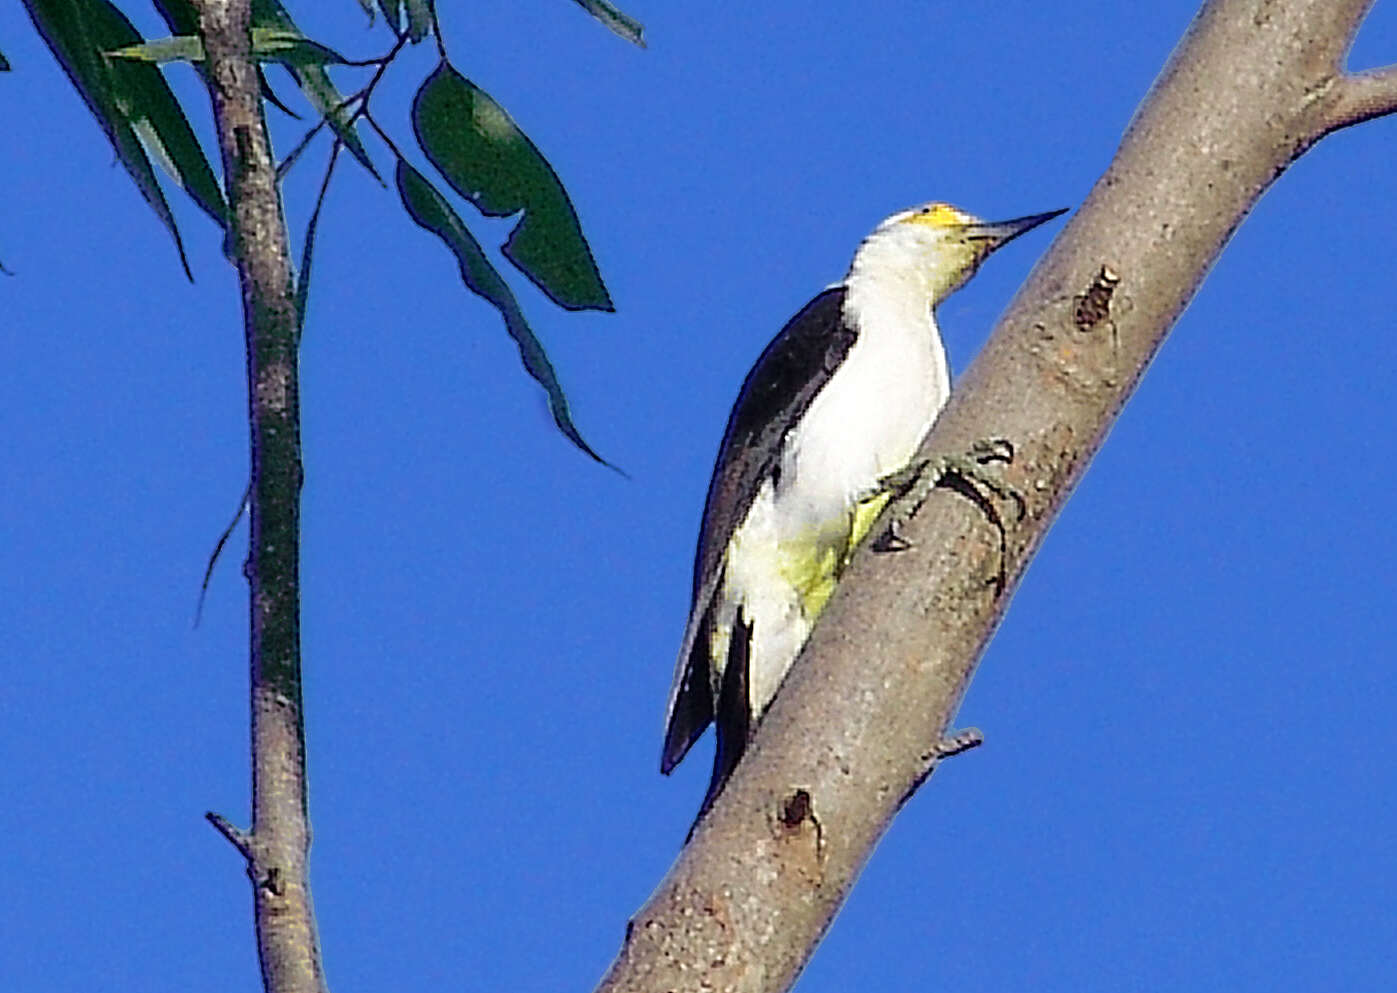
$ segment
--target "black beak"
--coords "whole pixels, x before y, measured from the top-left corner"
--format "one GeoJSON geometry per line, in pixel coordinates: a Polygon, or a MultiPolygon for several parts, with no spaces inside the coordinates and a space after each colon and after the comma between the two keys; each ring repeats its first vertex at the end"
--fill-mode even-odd
{"type": "Polygon", "coordinates": [[[999,222],[983,222],[968,226],[965,233],[968,238],[987,241],[986,253],[995,250],[1036,227],[1066,212],[1069,208],[1061,209],[999,222]]]}

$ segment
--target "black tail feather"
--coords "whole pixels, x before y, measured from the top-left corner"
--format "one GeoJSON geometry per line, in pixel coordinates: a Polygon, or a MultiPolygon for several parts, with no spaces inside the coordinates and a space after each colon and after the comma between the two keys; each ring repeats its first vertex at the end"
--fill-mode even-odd
{"type": "Polygon", "coordinates": [[[750,701],[748,681],[752,627],[740,609],[730,638],[728,655],[714,709],[716,740],[712,778],[690,833],[708,812],[747,748],[754,724],[750,701]]]}

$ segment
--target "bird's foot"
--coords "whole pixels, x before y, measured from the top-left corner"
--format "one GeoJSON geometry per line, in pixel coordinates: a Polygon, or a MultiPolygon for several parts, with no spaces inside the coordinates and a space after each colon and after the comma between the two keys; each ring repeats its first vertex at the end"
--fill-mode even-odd
{"type": "MultiPolygon", "coordinates": [[[[880,487],[904,506],[896,509],[888,527],[873,543],[876,551],[901,551],[910,547],[910,543],[899,534],[899,529],[917,514],[933,490],[942,486],[954,488],[979,504],[1000,533],[1002,554],[1007,551],[1004,521],[990,496],[1002,501],[1014,503],[1018,522],[1026,516],[1027,508],[1023,496],[987,470],[991,463],[1013,463],[1014,447],[1008,439],[994,438],[977,441],[967,454],[918,461],[880,480],[880,487]]],[[[1001,561],[1000,589],[1004,585],[1003,554],[1001,561]]]]}

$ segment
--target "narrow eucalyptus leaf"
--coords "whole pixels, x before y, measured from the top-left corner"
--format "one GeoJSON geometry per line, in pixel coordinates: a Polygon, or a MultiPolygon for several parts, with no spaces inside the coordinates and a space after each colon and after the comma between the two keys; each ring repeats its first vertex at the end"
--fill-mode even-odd
{"type": "Polygon", "coordinates": [[[427,157],[457,192],[490,217],[524,212],[504,247],[504,254],[554,301],[567,309],[614,309],[571,202],[553,169],[535,146],[496,101],[443,61],[421,86],[413,102],[414,131],[427,157]]]}
{"type": "MultiPolygon", "coordinates": [[[[152,64],[119,59],[106,59],[110,79],[114,81],[117,104],[150,153],[178,183],[198,206],[222,227],[226,227],[226,211],[221,187],[188,120],[159,68],[152,64]]],[[[92,4],[98,0],[83,0],[92,4]]]]}
{"type": "Polygon", "coordinates": [[[142,42],[142,37],[117,9],[103,0],[23,0],[33,23],[112,145],[117,157],[173,239],[186,275],[192,279],[177,226],[128,112],[131,69],[160,75],[154,66],[105,58],[104,52],[142,42]]]}
{"type": "Polygon", "coordinates": [[[227,227],[223,193],[208,161],[176,98],[154,63],[176,59],[195,61],[203,56],[200,39],[190,34],[146,42],[119,10],[102,0],[68,0],[69,13],[84,25],[88,40],[96,46],[119,38],[129,43],[98,49],[90,63],[104,83],[110,104],[144,145],[145,149],[206,213],[222,227],[227,227]]]}
{"type": "Polygon", "coordinates": [[[105,53],[110,56],[120,58],[151,63],[163,63],[173,61],[202,62],[205,58],[201,39],[197,36],[173,36],[124,47],[105,53]]]}
{"type": "Polygon", "coordinates": [[[480,245],[447,201],[423,175],[399,158],[396,175],[397,184],[404,207],[416,223],[437,235],[454,255],[466,287],[492,304],[503,316],[508,332],[517,345],[525,369],[545,390],[552,415],[559,430],[581,450],[598,462],[613,468],[584,441],[572,420],[566,396],[543,347],[528,325],[514,295],[498,272],[489,261],[480,245]]]}
{"type": "Polygon", "coordinates": [[[348,60],[331,48],[307,38],[298,31],[277,27],[262,27],[254,26],[251,31],[252,54],[259,61],[276,61],[293,67],[312,66],[322,66],[326,64],[343,64],[348,60]]]}

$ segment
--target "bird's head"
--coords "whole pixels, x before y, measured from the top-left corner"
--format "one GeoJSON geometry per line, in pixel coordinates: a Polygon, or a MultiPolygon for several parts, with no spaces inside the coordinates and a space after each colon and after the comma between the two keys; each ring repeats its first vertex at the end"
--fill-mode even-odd
{"type": "Polygon", "coordinates": [[[932,202],[893,215],[882,222],[862,244],[854,260],[854,270],[866,272],[875,267],[887,275],[916,281],[928,296],[930,305],[938,303],[965,283],[989,254],[1020,235],[1063,213],[1065,209],[998,222],[988,222],[946,203],[932,202]]]}

